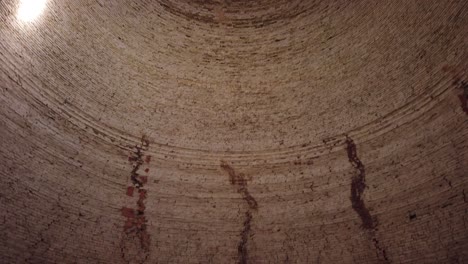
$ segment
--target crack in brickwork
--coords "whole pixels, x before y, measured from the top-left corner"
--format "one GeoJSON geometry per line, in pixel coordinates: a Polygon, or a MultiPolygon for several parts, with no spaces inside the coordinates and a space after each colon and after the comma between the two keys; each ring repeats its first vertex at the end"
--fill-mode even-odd
{"type": "Polygon", "coordinates": [[[246,178],[244,174],[237,174],[231,166],[224,162],[221,163],[221,168],[227,172],[229,176],[230,183],[235,186],[238,193],[242,195],[243,200],[247,203],[248,207],[245,213],[245,219],[243,223],[243,229],[241,233],[241,239],[238,244],[238,263],[243,264],[248,263],[248,241],[250,236],[251,230],[251,223],[253,219],[252,211],[258,211],[258,204],[254,197],[249,193],[247,185],[248,180],[246,178]]]}
{"type": "MultiPolygon", "coordinates": [[[[135,146],[135,150],[128,159],[132,164],[132,170],[130,175],[130,179],[132,186],[128,186],[126,192],[126,196],[133,197],[136,190],[138,195],[138,199],[136,203],[136,209],[132,208],[124,207],[121,208],[121,215],[125,217],[126,219],[123,229],[124,231],[121,242],[121,257],[129,263],[132,262],[143,263],[148,259],[151,239],[147,229],[147,221],[145,213],[145,201],[147,197],[147,190],[143,188],[147,181],[147,176],[141,176],[139,173],[140,168],[144,163],[143,157],[145,152],[149,147],[149,141],[143,135],[140,145],[135,146]]],[[[149,164],[151,157],[147,156],[145,160],[149,164]]]]}
{"type": "Polygon", "coordinates": [[[49,250],[50,246],[50,245],[46,240],[44,237],[44,236],[51,228],[54,225],[61,220],[57,219],[53,219],[52,221],[48,223],[46,227],[41,230],[38,235],[39,239],[32,245],[28,248],[33,249],[31,250],[27,250],[33,253],[29,256],[29,257],[24,260],[26,262],[24,263],[29,263],[34,262],[33,259],[35,257],[36,253],[31,251],[37,249],[40,243],[44,243],[48,244],[48,248],[42,254],[42,255],[49,250]]]}

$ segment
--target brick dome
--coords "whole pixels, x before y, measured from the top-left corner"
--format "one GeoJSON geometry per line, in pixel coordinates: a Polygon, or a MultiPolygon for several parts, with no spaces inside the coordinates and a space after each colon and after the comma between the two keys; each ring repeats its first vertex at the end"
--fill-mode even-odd
{"type": "Polygon", "coordinates": [[[0,199],[1,203],[0,262],[11,263],[468,263],[468,5],[463,1],[386,1],[212,0],[106,1],[65,0],[31,1],[0,1],[0,199]]]}

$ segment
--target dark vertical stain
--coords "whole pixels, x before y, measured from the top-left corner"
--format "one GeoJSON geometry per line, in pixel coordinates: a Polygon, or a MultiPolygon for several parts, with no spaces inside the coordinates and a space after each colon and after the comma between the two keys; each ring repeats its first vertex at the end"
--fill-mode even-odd
{"type": "Polygon", "coordinates": [[[468,83],[461,81],[461,88],[463,91],[463,92],[460,96],[459,94],[459,98],[461,102],[461,106],[464,112],[468,115],[468,83]]]}
{"type": "Polygon", "coordinates": [[[247,244],[250,232],[251,227],[252,215],[250,211],[248,210],[245,214],[246,217],[244,222],[244,226],[243,230],[241,234],[241,240],[238,245],[238,258],[239,263],[244,264],[248,263],[248,257],[247,244]]]}
{"type": "MultiPolygon", "coordinates": [[[[121,215],[126,218],[126,220],[123,228],[124,232],[121,243],[121,253],[123,259],[129,262],[135,261],[140,262],[146,261],[149,255],[150,240],[150,236],[147,230],[147,221],[145,213],[145,201],[147,197],[147,190],[143,188],[147,181],[148,176],[140,176],[139,171],[141,166],[144,162],[143,158],[144,152],[149,148],[149,142],[143,135],[140,145],[135,146],[135,150],[128,159],[132,164],[132,170],[130,174],[130,178],[132,185],[127,187],[126,195],[132,197],[134,196],[134,192],[136,191],[138,195],[138,199],[136,203],[136,208],[123,207],[121,210],[121,215]],[[138,255],[130,256],[131,252],[135,252],[138,255]],[[139,246],[135,245],[136,242],[139,246]]],[[[146,162],[148,163],[150,159],[146,156],[146,162]]]]}
{"type": "Polygon", "coordinates": [[[458,95],[458,97],[460,101],[461,107],[464,113],[468,115],[468,84],[467,82],[462,80],[459,78],[455,78],[453,85],[460,88],[462,91],[462,93],[458,95]]]}
{"type": "Polygon", "coordinates": [[[221,162],[221,168],[228,173],[231,185],[235,186],[238,193],[242,195],[243,199],[247,202],[248,208],[245,214],[245,219],[243,223],[243,229],[241,233],[241,239],[238,245],[238,263],[244,264],[248,263],[248,240],[250,235],[251,229],[251,223],[253,219],[252,211],[258,211],[258,204],[252,195],[248,192],[247,181],[244,174],[237,174],[233,168],[225,162],[221,162]]]}
{"type": "Polygon", "coordinates": [[[141,145],[139,146],[135,146],[135,151],[132,156],[129,157],[129,162],[130,160],[133,164],[132,163],[133,168],[131,172],[131,180],[133,184],[137,188],[141,188],[144,184],[140,181],[138,172],[141,166],[144,162],[143,161],[143,150],[146,150],[149,146],[149,141],[145,138],[147,137],[143,137],[141,141],[141,145]]]}
{"type": "Polygon", "coordinates": [[[382,247],[376,237],[376,228],[377,224],[367,208],[363,199],[363,194],[366,188],[367,189],[365,176],[366,176],[365,166],[360,160],[357,154],[356,146],[353,140],[346,135],[346,147],[348,159],[352,166],[356,169],[357,173],[352,177],[351,186],[351,193],[350,198],[352,205],[352,207],[359,216],[361,220],[363,229],[367,230],[372,237],[372,241],[378,257],[388,263],[389,261],[386,250],[382,247]]]}
{"type": "Polygon", "coordinates": [[[243,198],[247,203],[250,209],[257,210],[258,206],[257,202],[256,201],[251,195],[248,190],[247,185],[247,180],[243,174],[236,174],[233,168],[229,165],[223,162],[221,166],[228,174],[229,175],[230,183],[235,186],[238,193],[242,195],[243,198]]]}
{"type": "Polygon", "coordinates": [[[347,137],[346,140],[347,148],[346,146],[349,161],[352,165],[357,171],[357,175],[353,176],[351,184],[351,197],[350,197],[353,208],[360,217],[362,222],[362,227],[365,229],[371,229],[375,228],[375,224],[371,215],[365,204],[362,196],[366,187],[365,178],[365,168],[364,166],[358,157],[357,154],[356,146],[351,138],[347,137]]]}
{"type": "Polygon", "coordinates": [[[380,252],[380,254],[378,254],[379,258],[380,256],[386,261],[384,262],[389,262],[389,260],[386,253],[386,250],[382,248],[379,244],[379,241],[375,238],[373,238],[373,242],[376,249],[378,253],[380,252]]]}

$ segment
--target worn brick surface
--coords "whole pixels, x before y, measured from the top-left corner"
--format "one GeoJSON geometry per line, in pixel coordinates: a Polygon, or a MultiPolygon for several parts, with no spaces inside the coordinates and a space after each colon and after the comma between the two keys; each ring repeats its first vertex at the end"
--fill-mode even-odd
{"type": "Polygon", "coordinates": [[[17,11],[20,1],[0,1],[0,263],[468,263],[468,4],[464,1],[415,0],[377,1],[221,0],[205,1],[185,0],[133,1],[49,0],[43,14],[36,20],[28,23],[18,20],[17,11]]]}

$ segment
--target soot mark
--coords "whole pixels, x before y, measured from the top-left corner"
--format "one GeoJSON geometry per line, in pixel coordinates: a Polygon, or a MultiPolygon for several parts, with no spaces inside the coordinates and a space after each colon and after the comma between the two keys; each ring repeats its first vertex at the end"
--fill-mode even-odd
{"type": "MultiPolygon", "coordinates": [[[[150,236],[147,230],[147,221],[145,213],[145,201],[147,197],[147,191],[144,187],[148,180],[148,176],[141,176],[139,173],[140,167],[144,164],[143,157],[144,153],[149,147],[149,142],[143,135],[140,145],[135,146],[135,150],[128,159],[132,164],[132,170],[130,176],[132,186],[127,186],[126,195],[130,197],[134,197],[135,190],[138,195],[138,199],[136,203],[136,208],[121,207],[121,215],[125,217],[124,232],[121,243],[121,250],[122,258],[130,262],[134,261],[141,262],[146,261],[149,255],[148,253],[150,245],[150,236]],[[136,252],[136,255],[130,255],[131,252],[136,252]],[[139,243],[139,247],[134,244],[139,243]]],[[[148,155],[145,161],[149,162],[148,155]]]]}
{"type": "Polygon", "coordinates": [[[243,223],[243,229],[241,233],[241,239],[238,244],[238,263],[244,264],[248,262],[248,241],[250,236],[251,230],[251,223],[253,219],[252,211],[258,211],[258,203],[249,192],[247,185],[248,180],[246,178],[244,174],[237,174],[231,166],[224,162],[222,162],[220,167],[228,173],[231,185],[235,186],[238,193],[242,195],[248,206],[247,210],[245,213],[245,219],[243,223]]]}
{"type": "Polygon", "coordinates": [[[349,161],[352,165],[357,171],[357,175],[353,176],[351,184],[351,197],[350,197],[353,208],[360,217],[362,222],[362,227],[365,229],[374,229],[375,225],[374,221],[368,209],[365,204],[362,196],[366,187],[365,178],[365,168],[363,164],[358,157],[355,143],[351,138],[347,137],[346,140],[347,148],[346,146],[349,161]]]}

